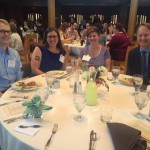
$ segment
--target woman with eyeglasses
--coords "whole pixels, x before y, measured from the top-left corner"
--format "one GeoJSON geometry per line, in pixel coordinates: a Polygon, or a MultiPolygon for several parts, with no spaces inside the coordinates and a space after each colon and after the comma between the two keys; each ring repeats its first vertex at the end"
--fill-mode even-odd
{"type": "Polygon", "coordinates": [[[57,70],[62,70],[64,68],[65,64],[65,57],[66,53],[62,46],[59,33],[57,29],[55,28],[48,28],[45,32],[43,40],[43,44],[44,45],[35,47],[34,51],[32,55],[31,63],[32,75],[39,75],[44,73],[48,71],[57,70]]]}

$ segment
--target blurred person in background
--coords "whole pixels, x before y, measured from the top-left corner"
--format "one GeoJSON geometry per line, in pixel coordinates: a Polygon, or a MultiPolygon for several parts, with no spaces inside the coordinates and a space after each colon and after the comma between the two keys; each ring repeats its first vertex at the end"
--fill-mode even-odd
{"type": "Polygon", "coordinates": [[[12,48],[18,51],[19,52],[24,50],[22,41],[20,36],[17,32],[17,28],[16,28],[15,24],[10,23],[11,33],[12,31],[11,38],[11,48],[12,48]]]}
{"type": "Polygon", "coordinates": [[[11,24],[15,24],[16,28],[17,28],[17,32],[20,36],[22,41],[24,40],[23,37],[22,31],[17,25],[17,21],[14,19],[10,19],[9,22],[11,24]]]}
{"type": "Polygon", "coordinates": [[[74,37],[74,40],[79,40],[80,38],[80,37],[77,30],[78,28],[78,24],[76,22],[72,22],[70,27],[69,28],[67,32],[67,38],[74,37]]]}
{"type": "Polygon", "coordinates": [[[59,29],[60,38],[63,44],[67,43],[71,43],[74,39],[74,36],[72,36],[68,38],[67,37],[67,33],[69,29],[69,24],[66,22],[62,23],[62,24],[59,29]]]}
{"type": "Polygon", "coordinates": [[[65,50],[63,49],[59,33],[57,29],[55,28],[49,28],[45,31],[43,41],[43,46],[39,46],[35,47],[34,51],[33,52],[31,62],[32,76],[37,75],[43,74],[44,73],[48,71],[57,70],[63,70],[65,66],[66,58],[65,56],[66,54],[65,50]]]}
{"type": "Polygon", "coordinates": [[[113,29],[114,34],[115,34],[107,45],[109,48],[109,49],[111,56],[112,60],[122,61],[126,60],[125,59],[127,48],[130,44],[131,46],[131,42],[130,39],[125,30],[122,24],[120,23],[118,23],[114,25],[114,31],[113,29]]]}
{"type": "Polygon", "coordinates": [[[0,97],[9,87],[10,89],[11,84],[21,79],[22,79],[23,74],[21,70],[22,66],[20,59],[20,57],[17,51],[9,47],[8,46],[10,42],[11,36],[11,31],[9,23],[5,20],[4,19],[0,19],[0,97]]]}

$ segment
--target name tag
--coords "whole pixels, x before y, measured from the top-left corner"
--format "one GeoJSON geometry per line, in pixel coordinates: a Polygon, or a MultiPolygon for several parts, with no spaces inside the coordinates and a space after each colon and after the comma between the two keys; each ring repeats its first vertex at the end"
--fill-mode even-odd
{"type": "Polygon", "coordinates": [[[11,68],[15,68],[15,61],[13,60],[8,60],[8,67],[11,68]]]}
{"type": "Polygon", "coordinates": [[[64,58],[66,58],[62,55],[60,55],[59,61],[63,63],[64,63],[64,58]]]}
{"type": "Polygon", "coordinates": [[[84,55],[82,59],[82,60],[87,61],[88,61],[92,58],[88,55],[84,55]]]}

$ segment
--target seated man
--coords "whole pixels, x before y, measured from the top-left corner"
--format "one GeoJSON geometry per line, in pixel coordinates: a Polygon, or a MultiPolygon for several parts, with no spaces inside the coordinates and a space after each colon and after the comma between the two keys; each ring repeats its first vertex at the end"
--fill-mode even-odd
{"type": "Polygon", "coordinates": [[[135,49],[130,51],[128,58],[127,73],[128,75],[139,74],[143,75],[144,83],[145,85],[150,84],[150,24],[148,23],[144,23],[140,25],[139,26],[137,32],[137,42],[138,40],[139,47],[135,49]]]}
{"type": "Polygon", "coordinates": [[[78,24],[76,22],[72,22],[74,23],[71,23],[71,26],[67,32],[67,36],[66,34],[67,38],[69,38],[73,36],[75,41],[76,40],[79,40],[80,38],[80,37],[77,30],[78,24]]]}
{"type": "Polygon", "coordinates": [[[0,19],[0,98],[4,91],[5,91],[10,87],[12,83],[16,81],[21,79],[23,74],[22,73],[21,68],[22,66],[19,55],[17,51],[9,47],[8,46],[10,42],[11,36],[11,32],[9,23],[5,20],[4,19],[0,19]]]}

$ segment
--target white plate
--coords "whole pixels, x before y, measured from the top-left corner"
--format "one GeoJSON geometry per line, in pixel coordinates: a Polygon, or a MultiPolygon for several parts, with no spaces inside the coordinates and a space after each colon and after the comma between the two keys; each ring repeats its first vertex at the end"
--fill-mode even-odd
{"type": "Polygon", "coordinates": [[[55,71],[51,71],[47,72],[50,76],[56,78],[60,78],[67,74],[67,72],[66,71],[54,70],[55,71]]]}
{"type": "Polygon", "coordinates": [[[37,89],[38,85],[36,82],[36,85],[32,86],[24,86],[26,87],[19,86],[20,82],[24,82],[26,84],[30,82],[31,81],[25,82],[27,81],[20,81],[13,83],[11,86],[13,90],[22,91],[29,91],[37,89]]]}
{"type": "Polygon", "coordinates": [[[119,82],[126,85],[131,86],[133,86],[132,79],[132,77],[127,77],[123,76],[119,78],[119,82]]]}

